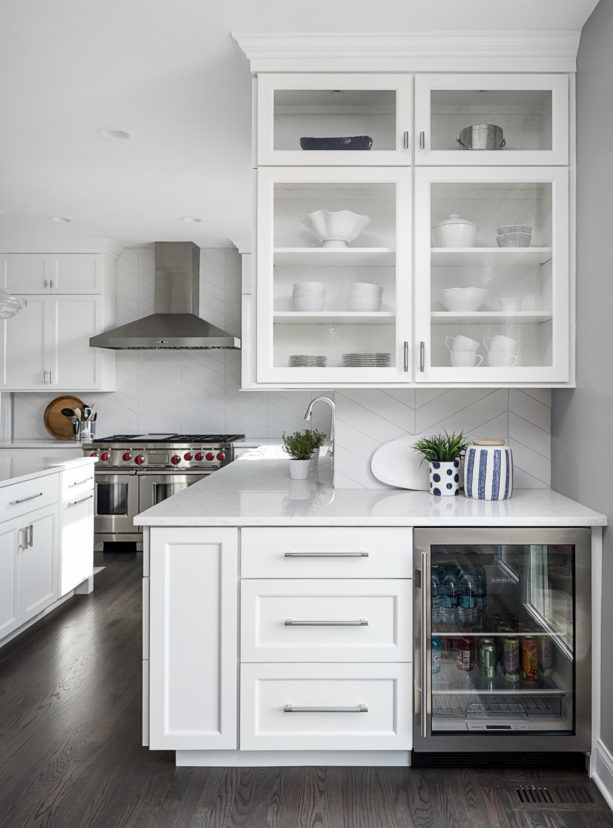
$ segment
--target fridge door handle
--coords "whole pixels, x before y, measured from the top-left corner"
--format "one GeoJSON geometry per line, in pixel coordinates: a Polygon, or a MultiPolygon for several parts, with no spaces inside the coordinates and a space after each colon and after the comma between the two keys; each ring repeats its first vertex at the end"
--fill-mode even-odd
{"type": "Polygon", "coordinates": [[[426,738],[428,728],[427,705],[429,694],[428,651],[427,623],[428,617],[427,594],[427,586],[428,580],[426,576],[428,560],[428,554],[426,550],[421,550],[421,573],[422,577],[421,594],[421,632],[422,674],[421,722],[422,738],[426,738]]]}

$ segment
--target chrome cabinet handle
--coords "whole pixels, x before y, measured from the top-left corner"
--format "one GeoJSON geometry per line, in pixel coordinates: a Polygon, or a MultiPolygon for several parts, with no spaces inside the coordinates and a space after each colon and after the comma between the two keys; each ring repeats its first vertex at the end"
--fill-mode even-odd
{"type": "Polygon", "coordinates": [[[422,680],[421,717],[422,737],[427,736],[427,698],[429,690],[428,659],[428,653],[426,645],[427,641],[427,630],[428,608],[427,600],[428,594],[426,573],[428,572],[427,563],[427,552],[422,550],[421,555],[422,589],[421,587],[421,625],[422,671],[422,680]]]}
{"type": "Polygon", "coordinates": [[[368,626],[369,624],[368,620],[364,619],[348,620],[303,620],[287,619],[283,622],[285,626],[349,626],[368,626]]]}
{"type": "Polygon", "coordinates": [[[283,709],[285,713],[368,713],[368,706],[364,704],[360,704],[354,707],[330,706],[294,706],[290,704],[286,704],[283,709]]]}
{"type": "Polygon", "coordinates": [[[369,553],[367,551],[345,552],[296,552],[286,551],[284,557],[309,558],[313,557],[316,558],[322,557],[329,558],[334,558],[341,557],[339,558],[369,557],[369,553]]]}
{"type": "Polygon", "coordinates": [[[90,494],[82,498],[68,503],[67,505],[68,507],[76,505],[80,503],[85,502],[93,498],[94,497],[93,493],[90,494]]]}
{"type": "Polygon", "coordinates": [[[93,477],[88,477],[88,478],[78,481],[69,484],[69,487],[73,487],[81,485],[88,482],[93,481],[93,477]]]}
{"type": "Polygon", "coordinates": [[[49,285],[52,289],[54,287],[54,283],[52,279],[51,279],[49,283],[49,285]]]}
{"type": "Polygon", "coordinates": [[[419,148],[422,150],[426,149],[425,148],[425,133],[424,131],[420,131],[419,136],[419,148]]]}
{"type": "Polygon", "coordinates": [[[38,493],[22,498],[10,501],[10,505],[15,505],[35,499],[43,495],[43,492],[38,492],[38,493]]]}
{"type": "Polygon", "coordinates": [[[49,287],[49,283],[48,280],[45,279],[43,282],[43,286],[46,288],[49,287]]]}
{"type": "Polygon", "coordinates": [[[43,372],[44,376],[43,383],[46,384],[48,384],[48,380],[47,377],[48,373],[46,370],[43,372]]]}
{"type": "Polygon", "coordinates": [[[404,131],[403,136],[403,149],[408,150],[409,148],[409,133],[408,131],[404,131]]]}
{"type": "Polygon", "coordinates": [[[24,548],[28,548],[33,546],[33,526],[34,525],[30,524],[24,528],[24,548]]]}
{"type": "Polygon", "coordinates": [[[404,367],[404,372],[409,372],[409,342],[405,340],[403,345],[404,367]]]}
{"type": "Polygon", "coordinates": [[[420,340],[419,355],[420,353],[419,360],[420,372],[424,372],[425,368],[425,342],[420,340]]]}

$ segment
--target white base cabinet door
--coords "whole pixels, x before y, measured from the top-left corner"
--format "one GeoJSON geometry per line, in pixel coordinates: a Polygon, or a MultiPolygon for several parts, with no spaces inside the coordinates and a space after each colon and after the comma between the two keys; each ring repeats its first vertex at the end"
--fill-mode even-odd
{"type": "Polygon", "coordinates": [[[3,523],[0,527],[0,640],[19,626],[19,612],[17,591],[18,587],[16,575],[17,552],[20,542],[22,523],[21,518],[3,523]]]}
{"type": "Polygon", "coordinates": [[[58,598],[57,559],[57,505],[26,516],[24,529],[25,543],[20,549],[21,615],[20,622],[25,622],[44,610],[58,598]]]}
{"type": "Polygon", "coordinates": [[[238,575],[238,530],[230,528],[154,528],[150,530],[150,711],[149,745],[151,749],[224,749],[237,747],[238,575]]]}

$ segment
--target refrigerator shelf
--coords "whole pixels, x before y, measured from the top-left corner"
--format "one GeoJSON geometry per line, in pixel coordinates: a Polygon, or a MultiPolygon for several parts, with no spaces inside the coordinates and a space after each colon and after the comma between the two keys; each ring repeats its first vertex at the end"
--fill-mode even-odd
{"type": "Polygon", "coordinates": [[[509,694],[514,698],[521,696],[548,695],[557,694],[564,695],[568,692],[555,677],[540,678],[537,682],[528,682],[521,680],[512,684],[506,680],[500,667],[498,667],[496,675],[493,679],[488,679],[481,676],[477,665],[468,673],[458,670],[454,660],[444,660],[441,665],[441,672],[432,676],[432,696],[443,695],[468,695],[477,693],[486,695],[509,694]]]}

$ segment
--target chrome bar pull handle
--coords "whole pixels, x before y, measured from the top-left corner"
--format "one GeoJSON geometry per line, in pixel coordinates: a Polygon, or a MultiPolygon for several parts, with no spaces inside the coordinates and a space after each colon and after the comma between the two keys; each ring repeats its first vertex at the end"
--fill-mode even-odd
{"type": "Polygon", "coordinates": [[[306,627],[313,626],[317,627],[330,626],[338,626],[342,627],[351,626],[368,626],[369,624],[368,620],[364,619],[348,620],[303,620],[287,619],[283,622],[285,626],[295,626],[306,627]]]}
{"type": "Polygon", "coordinates": [[[420,131],[419,136],[419,147],[421,150],[425,150],[425,145],[426,147],[425,140],[425,133],[424,131],[420,131]]]}
{"type": "Polygon", "coordinates": [[[419,353],[420,354],[419,359],[419,363],[420,373],[425,371],[425,341],[420,341],[419,353]]]}
{"type": "Polygon", "coordinates": [[[285,713],[367,713],[368,709],[367,705],[361,704],[352,707],[334,706],[295,706],[290,704],[286,704],[283,709],[285,713]]]}
{"type": "Polygon", "coordinates": [[[33,525],[29,524],[25,530],[25,548],[33,547],[33,525]]]}
{"type": "Polygon", "coordinates": [[[10,505],[15,505],[35,499],[43,495],[43,492],[39,492],[28,496],[10,501],[10,505]]]}
{"type": "Polygon", "coordinates": [[[50,288],[53,288],[54,287],[54,283],[52,279],[51,279],[49,283],[50,288]]]}
{"type": "Polygon", "coordinates": [[[404,340],[403,347],[403,365],[405,373],[409,371],[409,342],[404,340]]]}
{"type": "Polygon", "coordinates": [[[90,494],[82,498],[68,503],[67,506],[74,506],[87,501],[93,498],[93,493],[90,494]]]}
{"type": "Polygon", "coordinates": [[[421,688],[422,686],[421,701],[421,718],[422,738],[427,735],[427,716],[428,696],[430,683],[429,678],[429,665],[427,641],[427,632],[428,610],[427,599],[428,595],[427,560],[427,552],[422,549],[421,556],[422,588],[421,589],[421,627],[422,671],[421,688]]]}
{"type": "Polygon", "coordinates": [[[283,557],[290,558],[356,558],[369,557],[369,553],[367,551],[345,552],[298,552],[286,551],[283,557]]]}
{"type": "Polygon", "coordinates": [[[45,279],[43,282],[43,286],[46,288],[49,287],[49,281],[45,279]]]}
{"type": "Polygon", "coordinates": [[[409,133],[408,131],[404,131],[403,136],[403,149],[408,150],[409,148],[409,133]]]}
{"type": "Polygon", "coordinates": [[[92,476],[87,478],[79,481],[73,482],[69,484],[69,487],[75,487],[84,484],[93,480],[92,476]]]}

